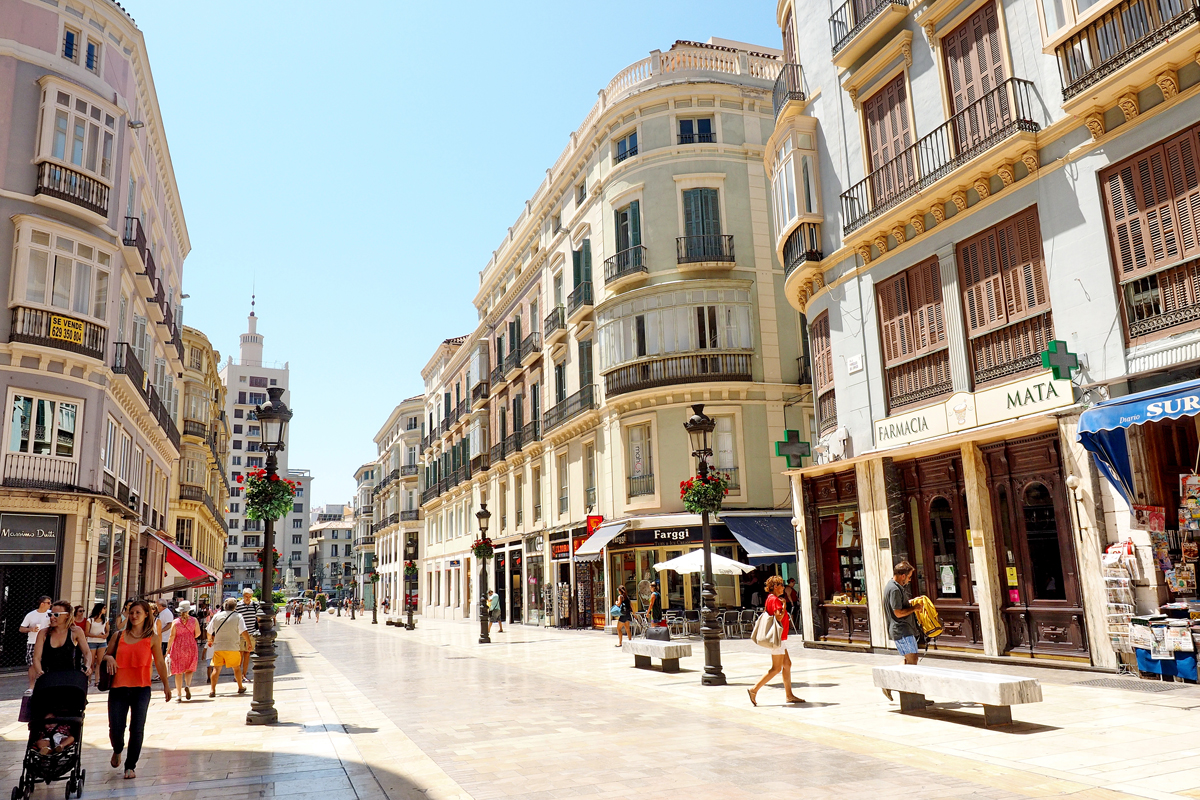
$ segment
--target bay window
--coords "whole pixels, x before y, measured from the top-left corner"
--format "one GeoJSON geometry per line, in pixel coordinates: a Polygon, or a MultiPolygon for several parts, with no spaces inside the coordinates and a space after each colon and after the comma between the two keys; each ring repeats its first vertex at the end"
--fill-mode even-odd
{"type": "Polygon", "coordinates": [[[112,258],[110,253],[90,244],[19,223],[17,235],[17,264],[12,291],[13,300],[25,305],[54,309],[106,322],[112,258]]]}
{"type": "MultiPolygon", "coordinates": [[[[116,130],[116,114],[97,104],[66,85],[47,80],[43,85],[41,131],[37,155],[40,160],[53,160],[109,182],[113,179],[116,130]]],[[[98,49],[89,48],[89,64],[98,64],[98,49]]]]}
{"type": "Polygon", "coordinates": [[[74,458],[76,454],[76,435],[81,405],[78,401],[64,401],[22,392],[12,394],[9,428],[9,452],[68,458],[74,458]]]}

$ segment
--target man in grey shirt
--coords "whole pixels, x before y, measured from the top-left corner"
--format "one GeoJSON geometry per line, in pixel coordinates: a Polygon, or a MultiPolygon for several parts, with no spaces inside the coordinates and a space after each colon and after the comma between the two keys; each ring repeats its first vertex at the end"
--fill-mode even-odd
{"type": "MultiPolygon", "coordinates": [[[[908,561],[901,561],[894,566],[893,577],[884,587],[884,605],[888,620],[888,636],[895,641],[898,651],[903,657],[905,664],[916,665],[918,657],[917,636],[918,632],[914,609],[908,587],[914,573],[914,568],[908,561]]],[[[890,701],[892,697],[890,690],[882,689],[890,701]]]]}

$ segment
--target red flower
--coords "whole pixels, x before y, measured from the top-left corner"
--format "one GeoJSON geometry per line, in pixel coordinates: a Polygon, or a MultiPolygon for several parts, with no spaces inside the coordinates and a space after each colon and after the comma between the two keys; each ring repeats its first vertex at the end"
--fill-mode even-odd
{"type": "Polygon", "coordinates": [[[271,475],[270,478],[271,481],[278,481],[279,477],[276,475],[271,475]]]}
{"type": "Polygon", "coordinates": [[[236,478],[237,483],[242,483],[243,481],[243,476],[239,474],[236,478]]]}

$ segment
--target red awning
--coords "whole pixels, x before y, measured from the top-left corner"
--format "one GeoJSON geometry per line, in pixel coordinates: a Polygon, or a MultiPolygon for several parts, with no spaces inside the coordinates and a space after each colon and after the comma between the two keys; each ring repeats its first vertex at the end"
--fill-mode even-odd
{"type": "MultiPolygon", "coordinates": [[[[211,583],[217,583],[217,577],[206,567],[197,561],[187,552],[172,542],[152,533],[166,548],[166,563],[179,572],[182,577],[189,582],[206,580],[211,583]]],[[[191,585],[209,585],[192,583],[191,585]]]]}

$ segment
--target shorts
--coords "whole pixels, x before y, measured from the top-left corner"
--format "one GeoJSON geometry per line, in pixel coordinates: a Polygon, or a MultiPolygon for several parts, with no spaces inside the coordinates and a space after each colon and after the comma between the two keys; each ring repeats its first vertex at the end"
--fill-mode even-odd
{"type": "Polygon", "coordinates": [[[918,653],[918,648],[917,641],[915,636],[911,635],[899,638],[895,641],[897,649],[900,655],[904,656],[918,653]]]}
{"type": "Polygon", "coordinates": [[[254,652],[256,644],[256,637],[254,634],[250,634],[250,638],[251,640],[249,644],[247,644],[243,641],[241,645],[241,652],[254,652]]]}
{"type": "Polygon", "coordinates": [[[94,651],[95,650],[106,647],[107,643],[105,640],[100,642],[89,642],[88,645],[89,649],[94,651]]]}
{"type": "Polygon", "coordinates": [[[630,615],[626,614],[622,614],[618,619],[618,623],[630,623],[632,619],[630,615]]]}
{"type": "Polygon", "coordinates": [[[34,662],[35,643],[27,643],[26,660],[26,665],[32,667],[34,662]]]}
{"type": "Polygon", "coordinates": [[[782,644],[778,647],[768,648],[771,655],[774,656],[781,656],[786,654],[786,644],[782,644]]]}
{"type": "Polygon", "coordinates": [[[239,651],[215,651],[212,657],[212,666],[215,670],[226,666],[235,669],[240,668],[242,661],[242,653],[239,651]]]}

